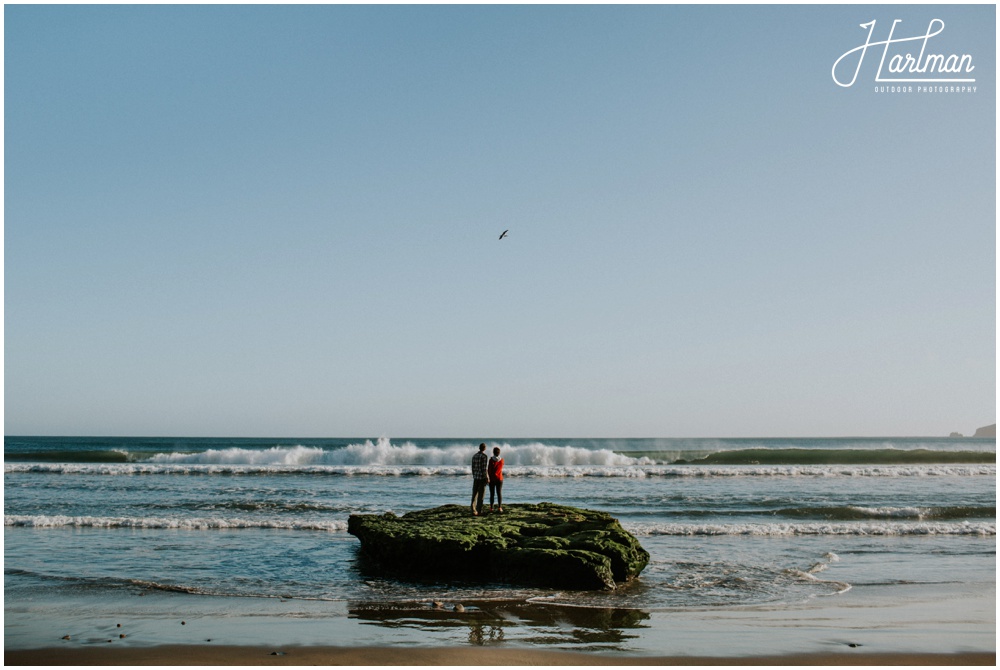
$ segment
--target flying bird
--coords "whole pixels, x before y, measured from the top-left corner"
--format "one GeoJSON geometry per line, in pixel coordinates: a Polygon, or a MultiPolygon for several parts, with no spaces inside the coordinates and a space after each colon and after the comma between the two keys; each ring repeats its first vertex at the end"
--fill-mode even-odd
{"type": "Polygon", "coordinates": [[[500,240],[504,239],[507,235],[509,228],[508,230],[504,230],[502,234],[501,234],[499,238],[500,240]]]}

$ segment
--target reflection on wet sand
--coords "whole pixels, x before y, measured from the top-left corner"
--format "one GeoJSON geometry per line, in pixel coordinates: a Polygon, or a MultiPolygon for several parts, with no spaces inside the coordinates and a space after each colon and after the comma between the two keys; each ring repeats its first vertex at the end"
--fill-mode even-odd
{"type": "Polygon", "coordinates": [[[638,637],[637,633],[628,633],[630,629],[646,628],[643,622],[651,617],[646,611],[629,609],[555,606],[543,603],[505,600],[483,600],[474,602],[454,603],[443,600],[387,603],[383,602],[349,602],[349,616],[368,624],[391,628],[404,628],[435,632],[468,628],[468,643],[474,645],[489,645],[515,641],[521,644],[557,645],[570,643],[573,648],[611,651],[618,650],[625,641],[638,637]]]}

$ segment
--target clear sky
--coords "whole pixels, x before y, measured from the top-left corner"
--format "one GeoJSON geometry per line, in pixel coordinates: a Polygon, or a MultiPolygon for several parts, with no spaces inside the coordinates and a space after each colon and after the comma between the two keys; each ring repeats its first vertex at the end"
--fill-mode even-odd
{"type": "Polygon", "coordinates": [[[455,437],[948,435],[995,422],[996,407],[996,6],[143,6],[33,6],[5,5],[4,402],[6,434],[455,437]],[[875,82],[882,46],[867,52],[854,87],[837,86],[832,63],[866,39],[862,24],[876,19],[872,40],[885,40],[895,18],[896,37],[925,35],[934,17],[947,25],[927,52],[973,56],[976,93],[878,93],[875,82]]]}

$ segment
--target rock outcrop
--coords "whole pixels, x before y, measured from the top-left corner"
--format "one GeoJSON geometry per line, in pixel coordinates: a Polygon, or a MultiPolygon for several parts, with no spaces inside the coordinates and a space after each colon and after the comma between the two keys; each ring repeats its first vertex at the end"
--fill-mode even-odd
{"type": "Polygon", "coordinates": [[[996,423],[988,426],[982,427],[977,429],[973,437],[980,438],[996,438],[996,423]]]}
{"type": "Polygon", "coordinates": [[[507,505],[504,512],[473,516],[467,506],[451,505],[411,512],[400,517],[390,513],[379,515],[350,515],[347,530],[360,539],[362,557],[380,574],[415,580],[448,579],[483,582],[495,582],[578,590],[614,589],[638,576],[649,560],[649,553],[608,513],[544,503],[507,505]]]}

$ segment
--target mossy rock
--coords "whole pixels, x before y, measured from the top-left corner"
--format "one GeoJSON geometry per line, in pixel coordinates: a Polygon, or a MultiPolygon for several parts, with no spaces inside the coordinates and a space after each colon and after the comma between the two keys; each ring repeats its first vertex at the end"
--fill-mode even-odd
{"type": "Polygon", "coordinates": [[[439,579],[444,578],[585,590],[601,589],[612,590],[636,578],[649,561],[649,555],[634,537],[622,528],[618,521],[607,513],[546,503],[507,505],[504,512],[472,516],[467,506],[451,505],[411,512],[400,517],[390,513],[379,515],[350,515],[347,530],[360,539],[362,555],[381,573],[406,579],[439,579]]]}

